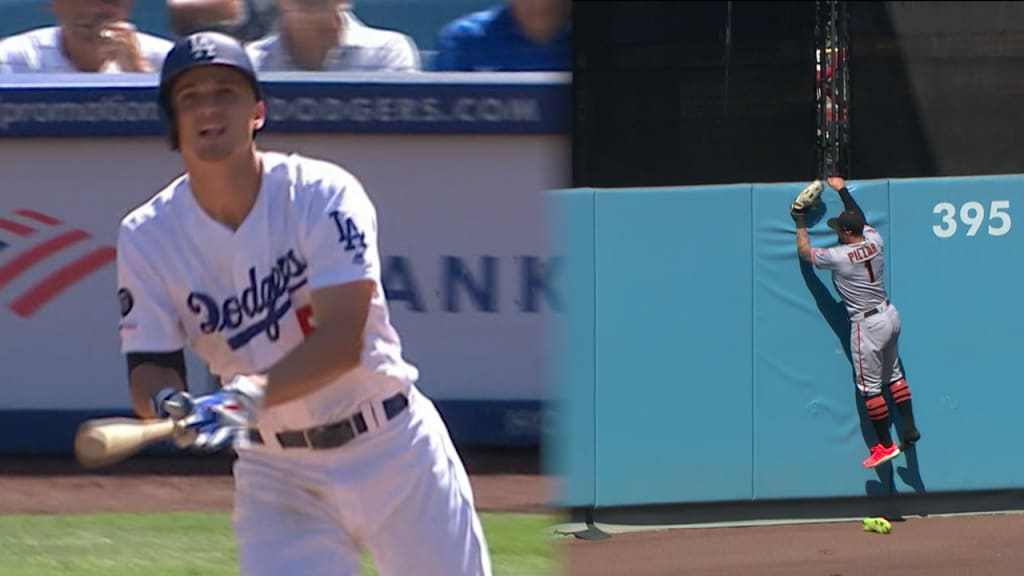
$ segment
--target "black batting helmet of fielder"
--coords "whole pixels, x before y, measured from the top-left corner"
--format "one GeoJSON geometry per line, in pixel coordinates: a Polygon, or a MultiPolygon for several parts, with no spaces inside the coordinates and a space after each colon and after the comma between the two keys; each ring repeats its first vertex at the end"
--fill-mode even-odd
{"type": "Polygon", "coordinates": [[[253,64],[242,44],[234,38],[219,32],[207,31],[199,31],[178,40],[167,54],[162,65],[159,87],[158,102],[162,120],[166,124],[172,150],[178,150],[177,130],[171,96],[171,89],[175,80],[186,71],[196,67],[212,65],[228,66],[242,72],[249,80],[257,101],[263,101],[262,93],[253,64]]]}

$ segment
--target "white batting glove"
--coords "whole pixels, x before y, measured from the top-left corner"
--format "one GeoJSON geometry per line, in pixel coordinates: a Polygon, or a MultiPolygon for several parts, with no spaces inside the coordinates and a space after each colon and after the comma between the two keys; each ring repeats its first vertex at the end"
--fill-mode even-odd
{"type": "Polygon", "coordinates": [[[265,394],[266,377],[262,375],[236,375],[230,379],[222,390],[229,394],[236,400],[237,408],[228,412],[234,412],[238,419],[248,425],[252,424],[263,407],[265,394]]]}

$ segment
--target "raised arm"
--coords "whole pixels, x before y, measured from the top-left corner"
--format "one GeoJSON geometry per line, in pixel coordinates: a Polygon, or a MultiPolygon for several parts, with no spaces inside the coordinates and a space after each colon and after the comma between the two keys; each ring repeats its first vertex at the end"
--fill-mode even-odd
{"type": "Polygon", "coordinates": [[[796,228],[797,251],[800,259],[808,262],[812,262],[811,248],[804,218],[804,214],[793,212],[792,215],[796,228]]]}
{"type": "Polygon", "coordinates": [[[842,177],[835,176],[827,178],[827,183],[837,192],[844,206],[844,210],[859,213],[863,219],[864,215],[862,210],[853,198],[846,186],[845,181],[842,177]]]}

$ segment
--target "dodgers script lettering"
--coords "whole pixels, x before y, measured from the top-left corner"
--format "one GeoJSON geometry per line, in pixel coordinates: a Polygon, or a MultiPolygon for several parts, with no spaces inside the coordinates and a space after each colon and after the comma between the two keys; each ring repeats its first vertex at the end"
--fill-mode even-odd
{"type": "Polygon", "coordinates": [[[238,329],[247,321],[259,319],[227,340],[233,350],[242,347],[259,333],[265,333],[269,340],[276,341],[280,335],[279,321],[291,308],[290,297],[279,305],[279,301],[306,283],[305,273],[308,265],[295,254],[294,250],[289,250],[285,255],[278,258],[268,274],[258,279],[255,266],[248,270],[249,283],[240,294],[233,295],[220,302],[206,292],[194,291],[189,294],[187,304],[190,310],[202,319],[199,327],[202,332],[208,334],[238,329]]]}

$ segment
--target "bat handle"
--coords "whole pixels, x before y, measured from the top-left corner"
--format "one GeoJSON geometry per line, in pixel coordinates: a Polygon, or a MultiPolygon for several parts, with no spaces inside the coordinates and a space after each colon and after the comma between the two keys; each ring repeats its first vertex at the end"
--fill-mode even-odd
{"type": "Polygon", "coordinates": [[[178,427],[179,422],[169,418],[150,423],[143,431],[142,440],[146,444],[163,440],[170,438],[178,427]]]}

